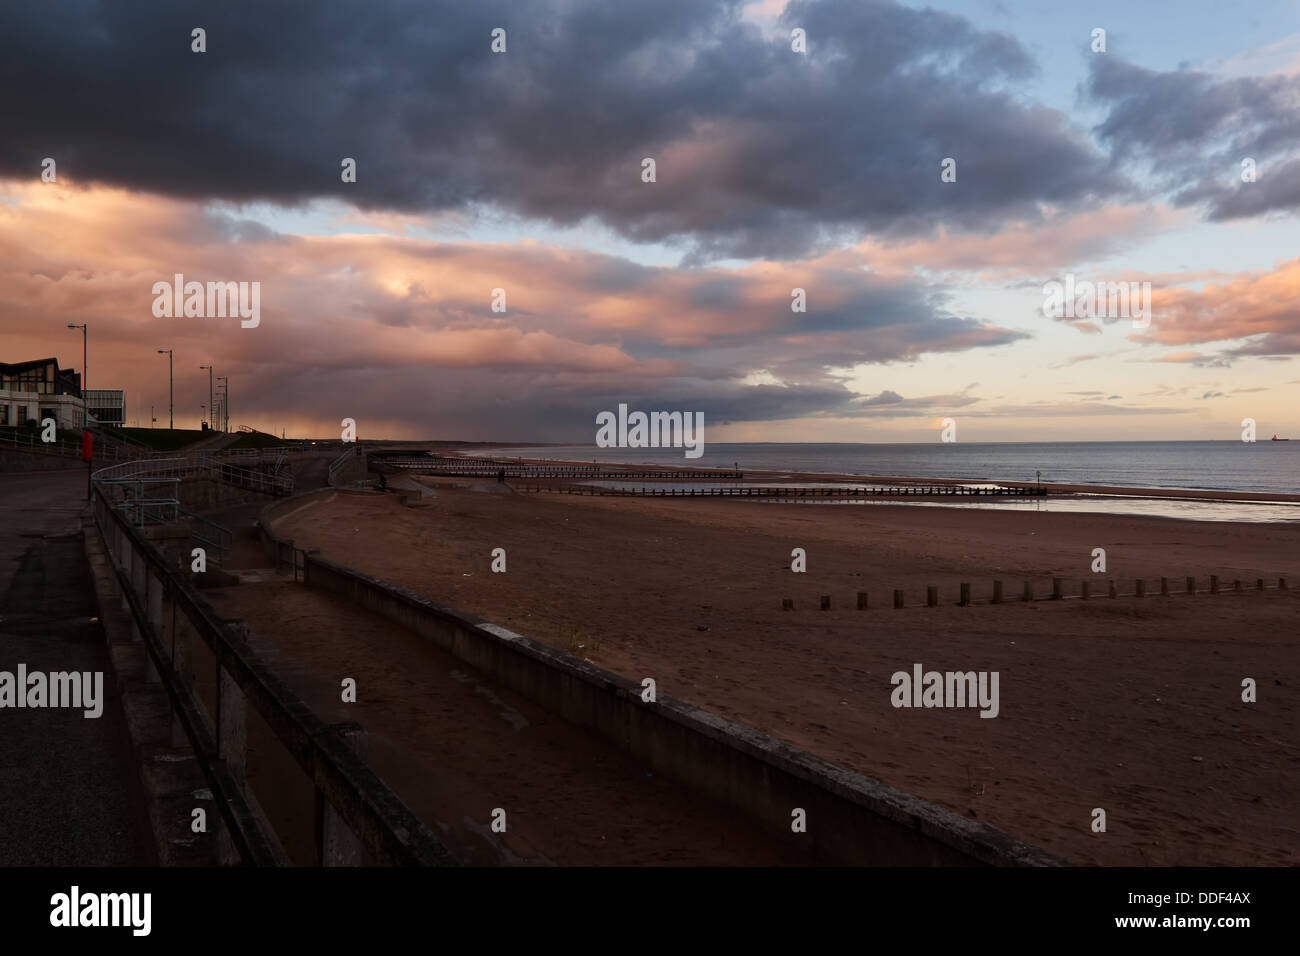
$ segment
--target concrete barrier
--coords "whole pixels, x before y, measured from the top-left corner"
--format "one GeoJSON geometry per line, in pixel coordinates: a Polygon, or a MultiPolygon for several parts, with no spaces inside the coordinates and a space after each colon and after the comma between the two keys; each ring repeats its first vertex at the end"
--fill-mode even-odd
{"type": "Polygon", "coordinates": [[[748,815],[791,848],[809,851],[827,862],[860,865],[1059,865],[1064,861],[973,821],[679,700],[661,694],[653,704],[641,701],[641,685],[486,621],[439,604],[407,590],[330,561],[313,552],[304,555],[306,584],[341,597],[419,634],[487,676],[567,720],[610,740],[647,766],[748,815]],[[807,813],[807,833],[791,832],[792,810],[801,808],[807,813]]]}

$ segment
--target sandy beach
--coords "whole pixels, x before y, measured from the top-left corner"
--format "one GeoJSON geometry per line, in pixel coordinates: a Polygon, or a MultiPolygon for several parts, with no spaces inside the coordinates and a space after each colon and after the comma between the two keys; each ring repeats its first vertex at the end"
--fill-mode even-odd
{"type": "Polygon", "coordinates": [[[495,483],[421,478],[437,490],[433,507],[406,509],[395,496],[340,495],[307,505],[276,523],[296,543],[635,678],[653,676],[663,693],[699,704],[1083,864],[1144,865],[1296,864],[1300,858],[1294,794],[1300,785],[1300,746],[1293,691],[1300,679],[1300,597],[1295,590],[1254,592],[1255,578],[1299,580],[1300,526],[1211,523],[1111,516],[907,507],[809,507],[740,501],[602,498],[517,494],[495,483]],[[917,664],[940,671],[999,671],[1000,715],[982,720],[975,709],[894,708],[890,675],[917,664]],[[1067,578],[1067,596],[1090,579],[1094,599],[987,604],[994,577],[1017,599],[1026,577],[1045,598],[1053,575],[1067,578]],[[1187,574],[1207,588],[1209,574],[1244,582],[1245,593],[1181,594],[1187,574]],[[926,585],[939,587],[940,606],[890,609],[892,589],[904,588],[910,605],[923,604],[926,585]],[[1110,578],[1128,593],[1137,577],[1147,579],[1147,597],[1105,598],[1110,578]],[[976,606],[955,607],[960,582],[971,582],[976,606]],[[493,548],[507,549],[507,573],[490,571],[493,548]],[[790,571],[792,548],[806,549],[807,572],[790,571]],[[1095,547],[1107,550],[1107,574],[1090,571],[1095,547]],[[1242,703],[1242,679],[1257,681],[1258,702],[1242,703]],[[1097,807],[1108,814],[1105,834],[1090,828],[1097,807]],[[1156,594],[1161,576],[1171,579],[1172,595],[1156,594]],[[869,610],[854,607],[858,591],[869,592],[869,610]],[[820,595],[832,596],[830,611],[817,609],[820,595]]]}

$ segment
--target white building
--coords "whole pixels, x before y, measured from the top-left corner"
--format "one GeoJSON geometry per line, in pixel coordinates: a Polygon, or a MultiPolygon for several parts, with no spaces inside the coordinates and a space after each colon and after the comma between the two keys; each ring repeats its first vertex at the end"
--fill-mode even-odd
{"type": "Polygon", "coordinates": [[[80,375],[68,369],[60,369],[55,357],[14,364],[0,363],[0,426],[19,426],[32,422],[39,424],[44,418],[53,418],[59,428],[81,428],[83,403],[80,397],[80,375]]]}

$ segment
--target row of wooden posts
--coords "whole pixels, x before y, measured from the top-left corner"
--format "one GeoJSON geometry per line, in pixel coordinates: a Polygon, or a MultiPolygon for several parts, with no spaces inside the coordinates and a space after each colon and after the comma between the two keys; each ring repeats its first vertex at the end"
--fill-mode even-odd
{"type": "MultiPolygon", "coordinates": [[[[1003,580],[994,580],[991,604],[1018,603],[1005,596],[1003,580]]],[[[971,606],[974,602],[971,597],[971,584],[964,582],[960,584],[958,606],[971,606]]],[[[1050,600],[1065,600],[1063,577],[1054,577],[1050,600]]],[[[932,585],[926,587],[926,606],[934,607],[939,605],[939,588],[932,585]]],[[[1036,601],[1032,580],[1025,579],[1020,602],[1036,601]]],[[[898,610],[906,606],[904,589],[893,589],[893,607],[898,610]]],[[[1187,575],[1184,594],[1198,594],[1196,577],[1187,575]]],[[[1209,575],[1209,594],[1218,594],[1221,590],[1219,575],[1209,575]]],[[[1134,592],[1130,596],[1141,598],[1146,596],[1145,579],[1136,579],[1134,592]]],[[[858,591],[857,596],[857,610],[868,610],[868,592],[858,591]]],[[[1091,597],[1091,582],[1083,579],[1078,599],[1087,600],[1091,597]]],[[[1161,576],[1159,595],[1166,596],[1171,594],[1169,578],[1161,576]]],[[[1119,597],[1115,580],[1109,579],[1107,592],[1109,599],[1119,597]]],[[[832,597],[823,594],[820,598],[820,610],[830,610],[832,597]]],[[[1241,579],[1234,579],[1230,590],[1234,592],[1245,591],[1241,579]]],[[[793,598],[782,598],[782,610],[794,610],[793,598]]],[[[1268,590],[1264,578],[1256,578],[1255,591],[1268,590]]],[[[1277,590],[1288,590],[1286,577],[1278,577],[1277,590]]]]}
{"type": "MultiPolygon", "coordinates": [[[[554,492],[564,494],[594,496],[695,497],[752,497],[785,499],[820,498],[860,499],[875,496],[991,496],[1046,497],[1046,490],[1029,487],[1009,486],[983,489],[953,486],[941,487],[851,487],[817,486],[781,487],[756,486],[699,488],[649,487],[641,486],[619,487],[573,484],[557,486],[520,485],[518,490],[528,492],[554,492]]],[[[636,476],[608,475],[611,480],[636,476]]]]}

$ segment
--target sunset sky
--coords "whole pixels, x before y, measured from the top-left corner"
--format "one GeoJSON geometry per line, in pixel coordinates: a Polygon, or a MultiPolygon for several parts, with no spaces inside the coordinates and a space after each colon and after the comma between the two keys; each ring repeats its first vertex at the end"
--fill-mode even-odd
{"type": "Polygon", "coordinates": [[[61,365],[81,368],[80,322],[90,324],[89,386],[126,388],[129,420],[146,424],[151,403],[166,423],[168,347],[176,350],[176,424],[195,428],[211,365],[232,381],[232,425],[336,437],[342,417],[357,419],[359,437],[593,441],[597,412],[618,407],[703,412],[710,441],[938,441],[940,418],[956,418],[959,441],[1239,438],[1243,417],[1256,418],[1261,436],[1300,430],[1300,0],[1221,3],[807,0],[585,0],[126,4],[58,1],[0,6],[0,362],[58,356],[61,365]],[[179,273],[188,280],[261,282],[261,325],[242,329],[238,319],[154,317],[152,286],[179,273]],[[1046,318],[1043,284],[1071,273],[1078,280],[1151,282],[1152,322],[1046,318]],[[807,313],[791,312],[792,288],[806,289],[807,313]],[[791,51],[792,29],[806,30],[807,54],[791,51]],[[343,158],[356,158],[356,183],[340,180],[343,158]],[[207,53],[191,52],[193,28],[206,30],[207,53]],[[657,182],[642,182],[642,158],[655,158],[657,182]],[[941,182],[941,162],[956,159],[957,182],[941,182]],[[1093,28],[1106,29],[1106,53],[1091,51],[1093,28]],[[506,290],[507,312],[491,311],[493,288],[506,290]],[[495,27],[506,29],[506,53],[490,50],[495,27]],[[57,161],[57,182],[41,180],[45,157],[57,161]],[[1242,182],[1244,158],[1255,160],[1257,181],[1242,182]]]}

